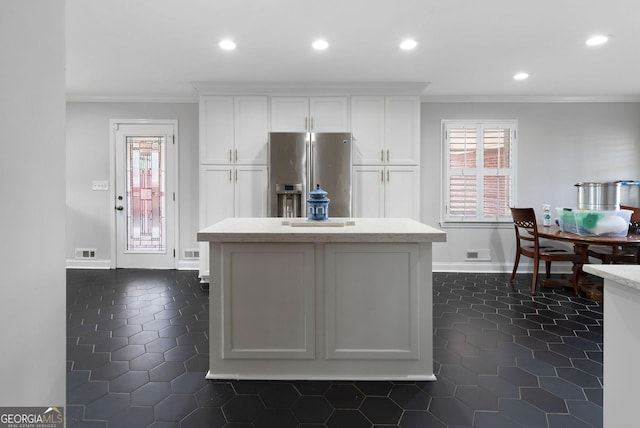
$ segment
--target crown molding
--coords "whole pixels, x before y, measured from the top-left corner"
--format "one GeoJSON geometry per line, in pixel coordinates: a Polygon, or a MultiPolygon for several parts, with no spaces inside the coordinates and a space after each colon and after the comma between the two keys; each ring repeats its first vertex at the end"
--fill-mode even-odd
{"type": "Polygon", "coordinates": [[[614,95],[592,96],[550,96],[526,95],[504,96],[482,95],[475,96],[471,95],[433,95],[423,94],[421,97],[421,102],[428,103],[626,103],[635,103],[640,102],[640,95],[614,95]]]}
{"type": "Polygon", "coordinates": [[[386,95],[390,94],[397,95],[421,95],[427,86],[428,82],[190,82],[200,95],[220,94],[229,95],[247,94],[260,95],[289,95],[302,94],[310,96],[317,95],[386,95]]]}
{"type": "Polygon", "coordinates": [[[81,96],[68,95],[66,98],[66,102],[80,102],[111,103],[198,103],[198,96],[170,97],[157,96],[159,97],[141,96],[91,96],[89,95],[85,96],[79,95],[81,96]]]}

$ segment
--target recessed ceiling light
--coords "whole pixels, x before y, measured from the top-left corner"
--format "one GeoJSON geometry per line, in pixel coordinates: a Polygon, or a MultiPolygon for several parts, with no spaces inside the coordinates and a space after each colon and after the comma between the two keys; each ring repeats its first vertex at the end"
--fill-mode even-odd
{"type": "Polygon", "coordinates": [[[603,44],[607,42],[608,41],[608,37],[604,35],[596,35],[591,37],[586,41],[586,45],[591,46],[598,46],[603,44]]]}
{"type": "Polygon", "coordinates": [[[514,80],[519,80],[517,81],[526,80],[529,76],[529,74],[525,72],[520,72],[516,74],[513,77],[514,80]]]}
{"type": "Polygon", "coordinates": [[[225,39],[221,41],[220,40],[219,46],[221,49],[231,51],[229,50],[234,50],[236,47],[236,43],[229,39],[225,39]]]}
{"type": "Polygon", "coordinates": [[[403,50],[411,50],[417,47],[417,43],[415,40],[411,39],[406,39],[401,42],[400,47],[403,50]]]}
{"type": "Polygon", "coordinates": [[[327,41],[322,39],[317,39],[319,40],[314,41],[312,45],[312,47],[316,50],[323,50],[327,49],[329,45],[327,41]]]}

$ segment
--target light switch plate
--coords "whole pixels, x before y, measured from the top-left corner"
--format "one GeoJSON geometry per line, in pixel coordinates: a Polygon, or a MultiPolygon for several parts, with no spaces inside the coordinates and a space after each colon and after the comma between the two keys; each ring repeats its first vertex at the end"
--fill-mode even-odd
{"type": "Polygon", "coordinates": [[[108,181],[104,180],[94,180],[92,183],[92,190],[97,191],[105,191],[109,189],[109,186],[108,181]]]}

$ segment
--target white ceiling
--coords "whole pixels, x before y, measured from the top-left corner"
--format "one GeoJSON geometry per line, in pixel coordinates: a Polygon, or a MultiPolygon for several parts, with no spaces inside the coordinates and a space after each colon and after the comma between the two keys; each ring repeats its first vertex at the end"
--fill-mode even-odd
{"type": "Polygon", "coordinates": [[[429,83],[423,94],[424,99],[543,97],[553,98],[640,99],[640,1],[635,0],[106,0],[66,0],[67,54],[67,93],[69,99],[195,99],[197,94],[191,82],[422,82],[429,83]],[[596,32],[610,35],[610,42],[600,47],[586,47],[585,40],[596,32]],[[397,45],[405,36],[418,40],[418,47],[412,52],[401,51],[397,45]],[[218,48],[218,42],[225,37],[232,37],[239,47],[229,53],[218,48]],[[327,51],[313,51],[309,45],[317,37],[326,38],[331,45],[327,51]],[[517,82],[512,79],[514,73],[525,70],[532,76],[527,81],[517,82]]]}

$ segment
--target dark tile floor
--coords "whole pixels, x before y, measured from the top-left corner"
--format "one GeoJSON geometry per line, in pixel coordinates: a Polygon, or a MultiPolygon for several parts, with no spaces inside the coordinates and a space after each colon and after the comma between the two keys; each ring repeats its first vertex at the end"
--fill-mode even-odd
{"type": "Polygon", "coordinates": [[[434,274],[434,338],[435,382],[346,382],[206,381],[204,377],[208,368],[208,293],[201,291],[196,271],[97,270],[69,270],[68,277],[67,423],[69,427],[181,427],[276,428],[299,427],[355,428],[364,427],[418,427],[422,428],[461,427],[602,427],[603,373],[603,306],[561,291],[546,290],[533,298],[528,292],[531,275],[520,275],[514,288],[508,285],[506,274],[434,274]]]}

